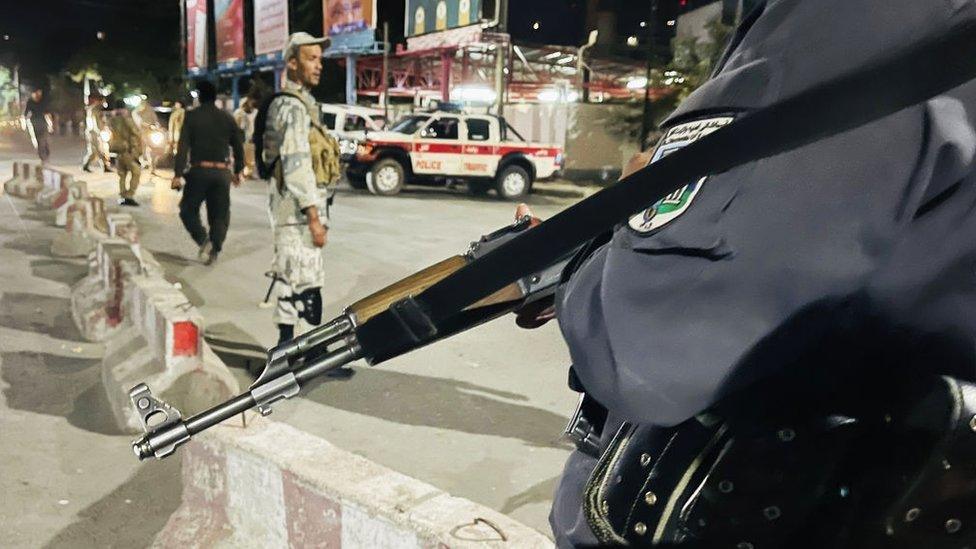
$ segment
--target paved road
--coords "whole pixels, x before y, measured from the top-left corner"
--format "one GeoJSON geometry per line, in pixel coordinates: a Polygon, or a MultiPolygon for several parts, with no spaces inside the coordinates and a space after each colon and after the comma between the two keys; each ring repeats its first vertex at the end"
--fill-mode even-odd
{"type": "MultiPolygon", "coordinates": [[[[554,484],[570,448],[558,438],[577,397],[566,388],[567,352],[554,323],[534,331],[520,331],[508,317],[375,368],[361,367],[352,379],[323,383],[298,399],[278,405],[273,416],[394,469],[506,513],[548,534],[546,517],[554,484]]],[[[263,275],[270,261],[271,242],[265,211],[265,183],[252,180],[233,193],[231,229],[218,264],[208,268],[195,261],[195,247],[180,226],[176,211],[179,195],[169,190],[167,178],[146,179],[136,196],[143,206],[132,210],[143,232],[141,243],[161,261],[170,280],[179,282],[206,319],[206,337],[243,381],[248,363],[262,359],[264,349],[276,341],[270,310],[257,307],[268,285],[263,275]]],[[[343,188],[337,197],[327,254],[329,269],[325,293],[327,317],[337,314],[349,303],[431,263],[464,250],[471,239],[511,221],[513,205],[490,199],[471,199],[462,192],[423,189],[387,199],[343,188]]],[[[83,174],[76,167],[81,154],[79,142],[59,139],[54,142],[53,164],[75,169],[95,193],[110,198],[117,192],[113,178],[83,174]]],[[[578,199],[580,192],[568,185],[543,186],[529,201],[539,216],[548,217],[578,199]]],[[[0,176],[9,173],[9,159],[23,157],[23,144],[0,142],[0,176]]],[[[71,277],[52,265],[59,278],[71,277]]],[[[10,253],[0,248],[0,258],[10,253]]]]}

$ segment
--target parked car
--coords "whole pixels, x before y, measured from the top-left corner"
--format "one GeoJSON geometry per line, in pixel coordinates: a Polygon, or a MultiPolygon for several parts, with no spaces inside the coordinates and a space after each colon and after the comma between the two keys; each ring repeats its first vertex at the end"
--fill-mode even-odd
{"type": "Polygon", "coordinates": [[[347,165],[347,177],[354,187],[366,186],[374,195],[395,195],[408,184],[438,185],[454,181],[464,181],[472,194],[484,194],[493,188],[501,199],[516,200],[531,192],[534,181],[550,178],[558,174],[563,164],[563,149],[557,145],[526,142],[502,117],[439,111],[409,115],[397,122],[389,131],[369,133],[347,165]]]}
{"type": "Polygon", "coordinates": [[[341,160],[347,162],[354,156],[357,145],[363,141],[368,133],[384,130],[386,122],[383,110],[359,106],[339,104],[323,104],[319,107],[321,111],[321,123],[327,127],[340,144],[341,160]]]}

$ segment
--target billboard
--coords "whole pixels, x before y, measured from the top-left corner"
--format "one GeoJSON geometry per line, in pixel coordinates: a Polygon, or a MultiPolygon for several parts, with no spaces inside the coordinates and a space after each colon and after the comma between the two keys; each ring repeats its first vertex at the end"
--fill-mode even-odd
{"type": "Polygon", "coordinates": [[[227,64],[243,60],[245,56],[244,33],[243,0],[214,0],[215,16],[216,52],[216,59],[218,64],[227,64]]]}
{"type": "Polygon", "coordinates": [[[254,0],[254,52],[256,56],[279,53],[286,46],[288,37],[288,0],[254,0]]]}
{"type": "Polygon", "coordinates": [[[323,0],[323,28],[326,34],[331,36],[375,29],[376,25],[376,11],[375,0],[323,0]]]}
{"type": "Polygon", "coordinates": [[[187,69],[192,72],[206,70],[208,62],[207,57],[207,0],[186,0],[186,59],[187,69]]]}
{"type": "Polygon", "coordinates": [[[447,30],[479,23],[481,18],[481,12],[482,0],[406,0],[406,10],[405,33],[408,37],[447,30]]]}

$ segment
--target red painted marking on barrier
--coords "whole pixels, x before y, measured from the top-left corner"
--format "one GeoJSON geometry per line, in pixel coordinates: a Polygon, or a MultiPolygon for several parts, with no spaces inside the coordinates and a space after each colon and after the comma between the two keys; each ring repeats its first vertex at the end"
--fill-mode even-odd
{"type": "Polygon", "coordinates": [[[59,208],[67,203],[68,199],[68,187],[62,187],[59,192],[54,198],[51,203],[51,207],[55,209],[59,208]]]}
{"type": "Polygon", "coordinates": [[[228,538],[233,534],[233,528],[227,515],[228,496],[226,474],[226,455],[195,440],[181,450],[183,459],[182,472],[182,504],[176,512],[172,514],[164,527],[155,538],[153,545],[159,547],[205,547],[226,546],[228,538]]]}
{"type": "Polygon", "coordinates": [[[289,471],[285,470],[282,474],[283,495],[288,535],[288,544],[290,548],[309,547],[341,547],[341,504],[315,491],[289,471]]]}
{"type": "Polygon", "coordinates": [[[109,275],[109,279],[111,291],[109,299],[105,306],[106,312],[106,324],[110,327],[118,326],[123,321],[123,312],[122,303],[124,283],[121,264],[117,260],[111,263],[111,269],[109,275]]]}
{"type": "Polygon", "coordinates": [[[199,329],[193,321],[178,321],[173,323],[173,356],[196,356],[198,352],[199,329]]]}

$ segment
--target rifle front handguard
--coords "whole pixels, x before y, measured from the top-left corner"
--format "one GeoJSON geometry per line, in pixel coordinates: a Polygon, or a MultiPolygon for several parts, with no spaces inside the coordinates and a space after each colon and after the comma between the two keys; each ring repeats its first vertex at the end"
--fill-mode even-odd
{"type": "Polygon", "coordinates": [[[183,419],[179,410],[154,396],[147,385],[139,384],[130,391],[130,398],[143,424],[145,435],[133,443],[133,450],[140,460],[166,457],[197,433],[255,407],[262,415],[270,414],[274,403],[297,395],[309,381],[361,358],[373,365],[476,326],[523,306],[552,296],[569,258],[514,283],[469,306],[447,321],[435,324],[425,317],[422,308],[413,298],[428,288],[517,236],[530,227],[530,218],[524,217],[513,224],[485,236],[473,243],[465,254],[452,257],[428,267],[352,304],[336,319],[269,350],[265,368],[246,392],[187,419],[183,419]],[[384,340],[376,346],[377,335],[384,340]]]}

